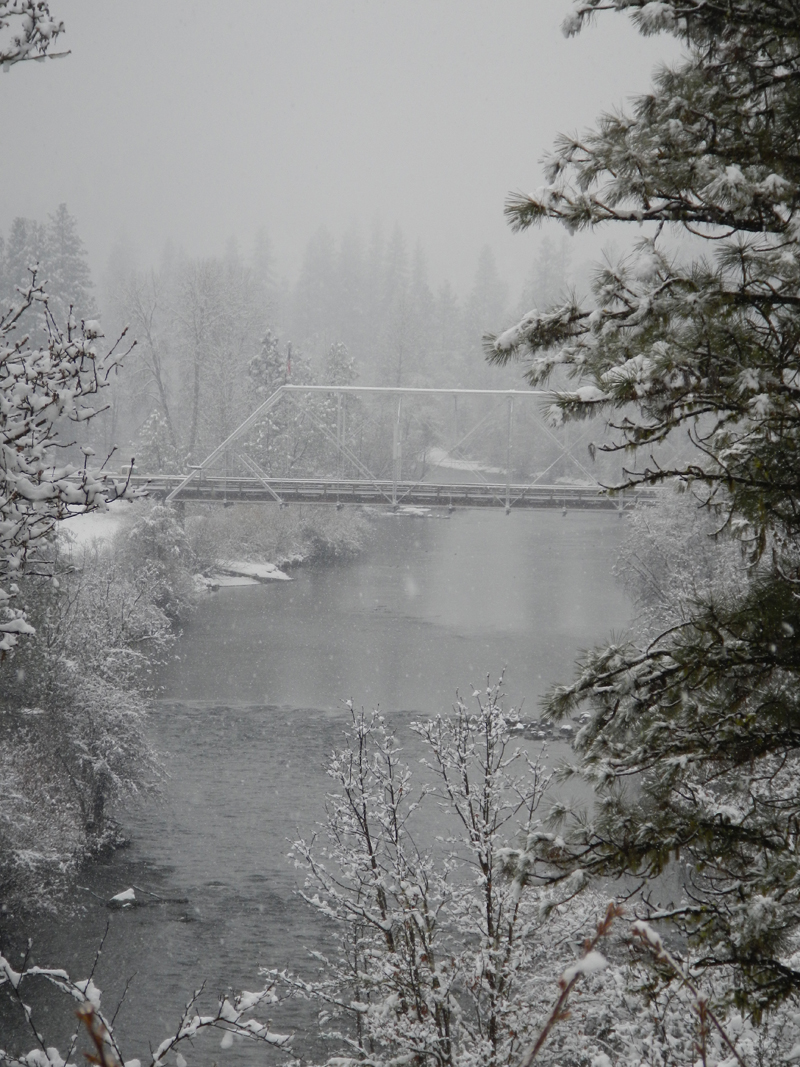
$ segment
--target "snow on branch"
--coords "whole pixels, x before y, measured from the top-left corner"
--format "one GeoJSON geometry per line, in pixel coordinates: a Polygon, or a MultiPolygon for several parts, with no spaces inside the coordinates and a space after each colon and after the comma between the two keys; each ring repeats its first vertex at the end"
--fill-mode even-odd
{"type": "MultiPolygon", "coordinates": [[[[252,1017],[251,1012],[277,999],[270,984],[258,992],[242,992],[234,996],[221,995],[218,999],[216,1010],[204,1015],[196,1010],[203,989],[195,991],[184,1009],[174,1033],[163,1040],[145,1061],[125,1059],[114,1034],[113,1023],[106,1018],[101,1009],[101,993],[91,978],[77,981],[71,979],[66,971],[30,966],[16,972],[4,957],[0,956],[0,989],[6,986],[12,999],[22,1013],[37,1045],[26,1055],[14,1056],[0,1048],[0,1062],[11,1067],[73,1067],[70,1061],[75,1051],[77,1034],[73,1038],[65,1058],[56,1047],[47,1046],[44,1038],[35,1025],[31,1008],[24,1002],[20,989],[23,984],[33,978],[44,979],[80,1004],[77,1016],[86,1029],[95,1051],[85,1055],[88,1061],[101,1067],[122,1067],[127,1064],[147,1062],[148,1067],[161,1067],[168,1055],[176,1053],[180,1045],[197,1037],[203,1030],[222,1031],[221,1048],[229,1049],[235,1037],[254,1039],[279,1050],[288,1051],[292,1035],[274,1033],[269,1024],[252,1017]]],[[[178,1053],[175,1058],[178,1064],[184,1058],[178,1053]]]]}
{"type": "Polygon", "coordinates": [[[18,62],[33,60],[42,61],[46,58],[59,58],[69,53],[63,52],[55,53],[50,50],[60,34],[64,32],[64,23],[53,20],[46,0],[0,0],[0,64],[5,72],[18,62]]]}
{"type": "Polygon", "coordinates": [[[20,302],[0,316],[0,584],[0,654],[15,646],[19,635],[33,632],[22,612],[9,605],[17,590],[12,579],[22,571],[30,555],[51,535],[57,521],[79,512],[105,509],[112,500],[133,495],[128,475],[117,478],[89,463],[94,451],[84,446],[71,461],[65,454],[77,444],[71,437],[74,428],[87,422],[103,410],[96,400],[121,360],[117,351],[122,338],[104,355],[95,344],[102,335],[97,321],[76,323],[71,313],[63,330],[50,311],[46,294],[32,269],[29,286],[19,290],[20,302]],[[19,336],[25,311],[38,308],[43,314],[44,337],[37,345],[27,333],[19,336]]]}

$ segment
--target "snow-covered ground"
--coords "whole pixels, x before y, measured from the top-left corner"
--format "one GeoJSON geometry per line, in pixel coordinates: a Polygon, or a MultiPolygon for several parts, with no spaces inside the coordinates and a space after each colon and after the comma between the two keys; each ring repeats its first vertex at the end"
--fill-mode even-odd
{"type": "Polygon", "coordinates": [[[244,561],[226,561],[217,561],[216,568],[219,572],[219,576],[214,575],[215,579],[226,575],[238,578],[245,578],[255,582],[280,581],[287,581],[292,580],[289,575],[278,569],[273,563],[255,563],[244,561]]]}
{"type": "Polygon", "coordinates": [[[195,587],[200,590],[206,590],[212,592],[220,588],[250,586],[262,584],[257,579],[248,577],[225,575],[216,573],[208,577],[198,574],[194,576],[195,587]]]}
{"type": "Polygon", "coordinates": [[[130,514],[131,504],[124,501],[115,501],[103,512],[97,511],[76,515],[62,521],[58,527],[59,533],[66,534],[71,542],[78,546],[87,546],[97,541],[109,541],[118,530],[125,517],[130,514]]]}
{"type": "Polygon", "coordinates": [[[422,518],[427,518],[431,517],[431,509],[427,507],[421,506],[404,505],[398,507],[396,511],[386,513],[392,515],[404,516],[422,518]]]}
{"type": "Polygon", "coordinates": [[[476,461],[455,458],[449,455],[445,449],[435,447],[427,450],[426,457],[430,464],[444,468],[463,471],[489,473],[502,473],[501,469],[482,464],[476,461]]]}

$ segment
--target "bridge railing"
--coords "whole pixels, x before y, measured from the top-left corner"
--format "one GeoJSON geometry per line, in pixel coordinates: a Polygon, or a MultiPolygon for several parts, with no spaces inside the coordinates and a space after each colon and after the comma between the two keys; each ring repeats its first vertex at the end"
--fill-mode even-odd
{"type": "MultiPolygon", "coordinates": [[[[273,479],[268,492],[260,479],[249,477],[202,476],[186,487],[180,499],[185,501],[235,503],[266,503],[279,498],[282,503],[357,504],[393,507],[397,510],[407,507],[477,508],[506,506],[506,485],[502,483],[419,483],[403,482],[394,487],[392,482],[345,479],[273,479]],[[391,494],[396,487],[398,500],[393,503],[391,494]]],[[[613,495],[591,486],[560,484],[512,484],[508,509],[556,508],[624,511],[652,501],[656,490],[642,489],[613,495]]],[[[151,494],[167,498],[179,481],[179,476],[133,477],[133,484],[146,487],[151,494]]]]}

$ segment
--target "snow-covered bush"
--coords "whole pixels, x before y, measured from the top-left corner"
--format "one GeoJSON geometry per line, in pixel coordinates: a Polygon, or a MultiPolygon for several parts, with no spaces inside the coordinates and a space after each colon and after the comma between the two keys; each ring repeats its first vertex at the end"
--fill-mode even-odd
{"type": "MultiPolygon", "coordinates": [[[[146,734],[147,684],[153,662],[166,653],[174,639],[170,622],[151,595],[151,579],[146,567],[133,576],[117,565],[112,556],[95,551],[56,582],[31,576],[22,579],[22,592],[36,633],[0,663],[0,860],[0,893],[6,913],[56,906],[59,890],[86,856],[116,842],[119,836],[112,809],[117,801],[153,789],[160,767],[146,734]]],[[[61,558],[54,554],[49,567],[62,571],[61,558]]]]}
{"type": "MultiPolygon", "coordinates": [[[[730,975],[701,976],[629,909],[573,884],[556,890],[545,885],[556,840],[542,828],[549,779],[515,737],[513,713],[504,714],[497,690],[490,690],[470,709],[460,701],[453,715],[413,726],[427,753],[418,785],[380,715],[355,712],[344,746],[332,755],[328,770],[334,784],[321,833],[294,846],[297,863],[306,876],[301,896],[330,923],[337,949],[313,953],[315,976],[265,970],[265,985],[257,992],[223,997],[207,1010],[195,992],[173,1033],[140,1062],[186,1064],[178,1047],[209,1029],[221,1030],[224,1050],[236,1035],[264,1041],[264,1051],[304,1058],[305,1034],[290,1040],[248,1014],[267,1005],[276,1016],[285,997],[304,997],[319,1006],[319,1031],[326,1048],[322,1062],[339,1067],[379,1067],[413,1062],[418,1067],[476,1067],[541,1064],[554,1067],[680,1067],[697,1062],[712,1067],[790,1063],[800,1049],[800,1015],[787,1003],[759,1024],[724,1005],[730,975]]],[[[18,971],[0,956],[0,992],[7,992],[28,1023],[34,1048],[0,1051],[0,1062],[22,1067],[56,1067],[76,1063],[81,1038],[55,1053],[42,1020],[30,1018],[21,990],[37,981],[50,982],[78,1003],[100,1063],[113,1067],[126,1063],[93,982],[73,981],[65,972],[21,965],[18,971]]]]}
{"type": "Polygon", "coordinates": [[[290,1051],[291,1036],[272,1032],[269,1021],[264,1022],[252,1015],[276,1000],[270,985],[256,993],[244,991],[235,995],[222,994],[206,1012],[201,1009],[202,989],[194,992],[175,1028],[155,1049],[140,1050],[141,1058],[124,1057],[114,1032],[113,1018],[109,1019],[102,1009],[101,992],[90,977],[74,981],[65,970],[22,965],[18,971],[0,954],[0,991],[5,992],[20,1011],[34,1046],[28,1053],[13,1052],[0,1046],[0,1064],[10,1067],[75,1067],[86,1059],[100,1067],[141,1067],[162,1067],[167,1062],[186,1067],[186,1060],[180,1050],[211,1030],[223,1034],[220,1043],[223,1050],[230,1049],[235,1037],[257,1042],[272,1049],[290,1051]],[[43,1025],[22,997],[37,982],[52,985],[70,999],[73,1007],[78,1003],[78,1022],[68,1046],[61,1051],[47,1044],[43,1025]]]}
{"type": "Polygon", "coordinates": [[[637,623],[644,633],[654,637],[668,627],[686,622],[701,601],[712,596],[720,600],[738,594],[751,579],[752,574],[740,542],[730,537],[717,517],[690,492],[680,493],[667,486],[653,502],[626,516],[626,529],[615,570],[637,609],[637,623]]]}
{"type": "Polygon", "coordinates": [[[241,505],[226,509],[207,507],[187,516],[186,523],[187,537],[201,569],[212,570],[218,559],[243,559],[280,564],[288,564],[308,560],[343,558],[357,554],[365,546],[370,522],[362,511],[350,507],[339,510],[329,507],[294,505],[285,508],[269,505],[241,505]]]}
{"type": "Polygon", "coordinates": [[[574,942],[595,901],[548,909],[547,893],[530,887],[546,869],[546,861],[535,860],[507,875],[507,851],[521,839],[531,846],[541,832],[540,809],[549,780],[540,762],[512,740],[513,712],[504,713],[499,689],[490,687],[483,697],[476,693],[474,710],[459,700],[454,715],[413,725],[427,754],[419,784],[380,714],[351,711],[352,721],[345,746],[331,756],[328,772],[335,784],[320,833],[293,845],[298,867],[305,872],[304,900],[332,923],[339,949],[332,955],[316,954],[318,978],[268,971],[286,990],[319,1003],[321,1029],[338,1063],[392,1064],[410,1059],[417,1063],[473,1067],[516,1063],[544,1015],[555,960],[573,961],[574,942]]]}
{"type": "Polygon", "coordinates": [[[266,970],[277,991],[307,998],[319,1006],[319,1023],[332,1063],[345,1067],[413,1062],[426,1067],[481,1067],[529,1063],[539,1035],[546,1034],[535,1061],[553,1067],[681,1067],[694,1062],[732,1067],[740,1055],[749,1063],[782,1063],[800,1041],[800,1017],[789,1004],[758,1024],[730,1007],[727,995],[733,973],[701,976],[637,916],[635,905],[610,905],[579,876],[564,884],[551,884],[554,857],[564,843],[547,828],[549,776],[516,737],[514,710],[504,711],[499,689],[490,687],[470,706],[459,700],[452,715],[412,726],[425,749],[418,782],[381,715],[350,709],[352,719],[344,747],[333,753],[327,770],[335,786],[328,798],[326,820],[313,838],[296,841],[293,854],[306,879],[301,896],[330,923],[337,951],[315,952],[316,976],[266,970]]]}
{"type": "Polygon", "coordinates": [[[137,502],[114,539],[113,552],[118,565],[135,582],[140,576],[147,585],[149,600],[176,622],[189,614],[194,605],[194,591],[192,577],[198,566],[197,559],[185,531],[183,523],[174,509],[151,501],[137,502]]]}

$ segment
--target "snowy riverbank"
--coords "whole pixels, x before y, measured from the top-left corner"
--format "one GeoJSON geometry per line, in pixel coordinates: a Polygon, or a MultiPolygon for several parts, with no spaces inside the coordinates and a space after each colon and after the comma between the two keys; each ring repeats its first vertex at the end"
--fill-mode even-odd
{"type": "MultiPolygon", "coordinates": [[[[367,538],[370,520],[359,510],[348,509],[348,513],[301,506],[278,510],[273,507],[237,507],[225,510],[203,507],[188,509],[184,519],[179,520],[182,543],[179,553],[183,565],[197,592],[212,592],[222,588],[292,580],[288,569],[313,561],[346,558],[360,552],[367,538]]],[[[160,546],[166,531],[158,529],[166,513],[162,505],[146,500],[133,502],[117,501],[105,511],[73,516],[60,524],[61,541],[68,553],[78,556],[86,550],[109,544],[128,528],[133,528],[142,518],[151,529],[145,536],[155,556],[161,559],[167,545],[160,546]],[[162,515],[154,525],[146,519],[151,511],[162,515]]]]}
{"type": "Polygon", "coordinates": [[[201,585],[212,590],[216,588],[246,585],[255,585],[275,581],[292,581],[291,577],[272,563],[257,563],[246,561],[238,561],[225,560],[217,562],[215,572],[206,577],[199,575],[195,576],[195,581],[201,585]]]}
{"type": "MultiPolygon", "coordinates": [[[[81,550],[108,543],[114,538],[135,515],[133,510],[136,506],[123,501],[118,501],[111,505],[106,511],[75,515],[63,521],[59,530],[70,548],[81,550]]],[[[198,590],[214,591],[224,587],[247,586],[274,581],[292,581],[291,577],[274,563],[224,559],[218,561],[210,568],[208,574],[193,575],[195,586],[198,590]]]]}

